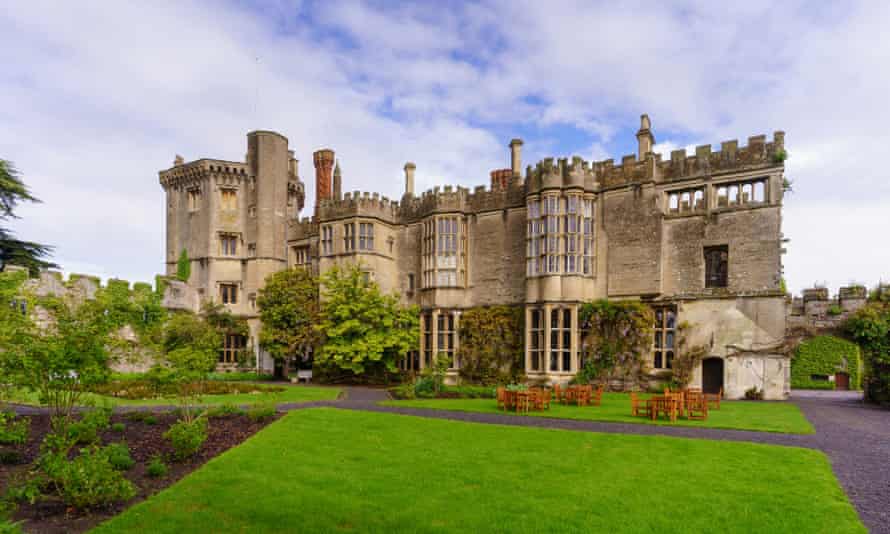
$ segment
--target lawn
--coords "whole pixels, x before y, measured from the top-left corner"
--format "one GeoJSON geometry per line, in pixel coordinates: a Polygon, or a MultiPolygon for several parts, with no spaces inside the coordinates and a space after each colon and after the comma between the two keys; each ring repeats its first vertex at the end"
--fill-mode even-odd
{"type": "MultiPolygon", "coordinates": [[[[311,386],[296,386],[281,384],[285,389],[279,392],[262,392],[264,385],[257,385],[257,393],[252,393],[209,395],[201,396],[200,405],[217,405],[222,404],[245,405],[264,403],[276,403],[274,404],[327,400],[335,400],[341,392],[340,388],[311,386]]],[[[164,397],[132,400],[92,394],[87,394],[84,399],[98,405],[109,404],[117,406],[145,406],[176,405],[178,400],[174,397],[164,397]]],[[[40,405],[37,396],[32,392],[20,389],[12,392],[9,402],[33,405],[40,405]]]]}
{"type": "MultiPolygon", "coordinates": [[[[529,416],[629,423],[692,426],[702,427],[804,434],[814,433],[813,427],[806,419],[797,406],[786,402],[722,401],[720,410],[710,410],[706,421],[689,421],[681,418],[674,423],[664,420],[652,421],[646,418],[631,416],[629,395],[622,393],[603,393],[601,406],[580,407],[572,405],[551,404],[551,409],[543,412],[530,412],[529,416]]],[[[490,413],[498,413],[497,402],[493,399],[417,399],[415,400],[391,401],[382,403],[389,406],[490,413]]]]}
{"type": "Polygon", "coordinates": [[[144,532],[147,524],[155,533],[206,532],[586,532],[866,532],[834,477],[825,454],[809,449],[691,439],[579,432],[479,424],[377,413],[322,408],[295,411],[167,489],[96,528],[97,533],[144,532]]]}

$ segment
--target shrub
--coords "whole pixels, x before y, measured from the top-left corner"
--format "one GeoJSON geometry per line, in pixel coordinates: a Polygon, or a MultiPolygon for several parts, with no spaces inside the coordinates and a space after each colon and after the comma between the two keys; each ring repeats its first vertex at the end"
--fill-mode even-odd
{"type": "Polygon", "coordinates": [[[431,376],[422,376],[417,379],[413,386],[414,388],[414,394],[416,397],[427,398],[432,398],[436,396],[437,387],[435,378],[431,376]]]}
{"type": "Polygon", "coordinates": [[[395,399],[404,400],[414,399],[416,397],[415,392],[415,384],[412,382],[406,382],[389,390],[391,394],[395,399]]]}
{"type": "Polygon", "coordinates": [[[257,422],[263,421],[272,417],[276,414],[276,405],[269,403],[262,404],[258,404],[250,408],[247,413],[248,416],[252,421],[257,422]]]}
{"type": "Polygon", "coordinates": [[[168,470],[167,466],[159,456],[156,456],[151,459],[146,468],[146,472],[147,476],[154,478],[162,477],[166,475],[168,470]]]}
{"type": "Polygon", "coordinates": [[[126,425],[123,423],[118,422],[111,425],[111,430],[117,433],[122,433],[125,431],[126,425]]]}
{"type": "Polygon", "coordinates": [[[825,380],[814,380],[812,376],[831,376],[842,370],[849,374],[851,389],[860,389],[860,351],[856,344],[830,335],[815,337],[802,342],[797,349],[791,364],[791,387],[802,389],[833,389],[834,385],[827,386],[825,380]]]}
{"type": "Polygon", "coordinates": [[[126,444],[121,442],[122,443],[113,443],[108,445],[102,449],[106,455],[110,464],[116,469],[120,471],[125,471],[130,469],[135,463],[130,454],[129,448],[126,444]]]}
{"type": "Polygon", "coordinates": [[[17,418],[14,412],[10,412],[0,411],[0,444],[11,445],[21,445],[27,442],[30,429],[30,418],[25,417],[17,418]]]}
{"type": "Polygon", "coordinates": [[[827,310],[826,310],[828,315],[835,316],[841,315],[843,312],[843,310],[840,305],[836,304],[831,304],[833,305],[829,306],[827,310]]]}
{"type": "Polygon", "coordinates": [[[229,404],[224,404],[215,407],[209,408],[206,413],[210,417],[226,418],[245,414],[244,410],[237,406],[229,404]]]}
{"type": "Polygon", "coordinates": [[[55,487],[65,503],[79,509],[87,509],[99,506],[104,506],[132,498],[136,493],[135,487],[115,469],[104,451],[95,447],[81,451],[81,454],[72,460],[63,459],[55,467],[51,476],[55,487]]]}
{"type": "Polygon", "coordinates": [[[754,386],[745,391],[745,399],[750,400],[763,400],[763,394],[761,390],[754,386]]]}
{"type": "Polygon", "coordinates": [[[152,426],[158,424],[157,418],[154,414],[149,414],[144,417],[143,420],[144,424],[152,426]]]}
{"type": "Polygon", "coordinates": [[[459,386],[444,386],[439,396],[458,398],[496,398],[496,387],[492,386],[484,386],[463,385],[459,386]]]}
{"type": "Polygon", "coordinates": [[[865,399],[871,402],[890,405],[890,301],[890,292],[882,287],[872,293],[869,303],[852,314],[843,325],[844,332],[860,345],[865,362],[865,374],[864,387],[865,399]]]}
{"type": "Polygon", "coordinates": [[[69,430],[71,435],[78,444],[88,444],[95,443],[98,439],[98,432],[109,427],[112,410],[106,407],[102,407],[86,412],[82,415],[81,420],[71,424],[69,430]]]}
{"type": "Polygon", "coordinates": [[[174,458],[181,461],[190,457],[197,453],[201,446],[206,441],[208,434],[208,423],[206,417],[199,417],[189,422],[185,420],[181,420],[171,426],[163,436],[170,441],[174,449],[174,458]]]}
{"type": "Polygon", "coordinates": [[[7,449],[3,448],[5,449],[0,449],[0,464],[9,465],[19,464],[23,460],[23,456],[21,452],[15,449],[7,449]]]}
{"type": "Polygon", "coordinates": [[[22,534],[21,526],[23,522],[21,521],[14,522],[8,519],[4,518],[0,518],[0,534],[22,534]]]}

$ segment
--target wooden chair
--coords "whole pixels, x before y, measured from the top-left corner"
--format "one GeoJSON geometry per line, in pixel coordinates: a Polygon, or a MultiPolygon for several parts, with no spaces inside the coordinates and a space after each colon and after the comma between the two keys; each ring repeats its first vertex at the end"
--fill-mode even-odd
{"type": "Polygon", "coordinates": [[[603,393],[603,387],[601,386],[596,388],[592,395],[592,404],[595,406],[601,406],[601,401],[603,393]]]}
{"type": "Polygon", "coordinates": [[[561,387],[559,383],[555,383],[553,386],[553,396],[556,402],[558,403],[562,401],[562,393],[561,387]]]}
{"type": "Polygon", "coordinates": [[[530,400],[531,394],[523,392],[514,392],[514,401],[517,412],[523,412],[528,413],[530,404],[530,400]]]}
{"type": "Polygon", "coordinates": [[[496,391],[497,401],[497,407],[502,410],[506,410],[506,389],[503,387],[497,387],[496,391]]]}
{"type": "Polygon", "coordinates": [[[723,390],[722,386],[717,394],[711,394],[705,393],[704,398],[709,408],[720,410],[720,404],[723,394],[723,390]]]}
{"type": "Polygon", "coordinates": [[[701,420],[703,421],[707,419],[708,411],[708,404],[703,394],[699,393],[690,393],[686,400],[687,418],[691,420],[701,420]]]}
{"type": "Polygon", "coordinates": [[[549,410],[551,401],[552,393],[549,389],[545,389],[541,391],[540,396],[540,402],[541,410],[549,410]]]}
{"type": "Polygon", "coordinates": [[[651,419],[652,411],[652,403],[651,401],[638,398],[635,392],[630,393],[632,416],[636,417],[640,415],[651,419]]]}
{"type": "Polygon", "coordinates": [[[576,399],[578,406],[590,406],[593,394],[593,387],[590,385],[586,385],[578,388],[576,399]]]}

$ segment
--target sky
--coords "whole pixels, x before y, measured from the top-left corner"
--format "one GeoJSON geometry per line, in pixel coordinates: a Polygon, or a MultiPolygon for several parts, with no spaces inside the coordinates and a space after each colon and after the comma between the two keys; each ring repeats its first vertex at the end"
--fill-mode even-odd
{"type": "Polygon", "coordinates": [[[834,290],[853,281],[870,285],[890,279],[890,177],[882,158],[889,150],[890,40],[881,39],[890,20],[890,2],[781,2],[752,0],[736,5],[706,1],[664,2],[543,2],[503,1],[410,3],[270,0],[266,1],[47,2],[33,0],[4,3],[0,20],[0,158],[12,160],[42,204],[24,205],[12,227],[19,237],[56,246],[54,258],[67,271],[139,281],[164,271],[164,196],[156,173],[171,166],[175,156],[244,160],[248,130],[273,129],[288,137],[307,188],[306,207],[314,205],[313,150],[334,148],[343,173],[343,191],[375,191],[394,199],[402,197],[404,162],[416,162],[417,191],[444,184],[487,185],[489,170],[509,167],[509,139],[523,138],[523,165],[548,157],[619,158],[635,152],[640,114],[650,115],[658,152],[739,138],[786,131],[786,173],[795,190],[784,199],[783,232],[789,240],[783,261],[788,288],[795,292],[818,283],[834,290]]]}

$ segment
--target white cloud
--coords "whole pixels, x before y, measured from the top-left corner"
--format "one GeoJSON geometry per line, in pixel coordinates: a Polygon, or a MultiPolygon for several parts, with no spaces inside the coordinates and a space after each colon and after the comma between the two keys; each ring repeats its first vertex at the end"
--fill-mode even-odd
{"type": "Polygon", "coordinates": [[[524,148],[526,163],[586,146],[593,159],[618,158],[632,146],[639,113],[649,113],[661,154],[689,144],[711,143],[784,129],[790,155],[786,171],[796,184],[785,215],[785,234],[792,239],[785,271],[793,290],[820,279],[835,287],[855,277],[872,284],[890,264],[890,249],[874,244],[875,232],[890,227],[890,185],[880,169],[890,111],[884,104],[890,85],[890,47],[879,40],[890,6],[878,3],[825,4],[756,2],[734,5],[695,1],[619,5],[566,2],[557,9],[546,3],[497,0],[466,5],[389,7],[332,1],[304,6],[302,2],[268,1],[258,9],[238,4],[208,4],[197,1],[169,3],[11,3],[0,14],[0,61],[5,65],[0,81],[0,156],[14,160],[45,205],[25,207],[15,228],[22,236],[58,245],[57,260],[70,265],[104,265],[107,272],[144,280],[162,268],[163,200],[156,173],[181,152],[186,157],[244,158],[246,131],[262,128],[282,131],[298,154],[312,205],[312,151],[327,145],[335,149],[344,171],[344,190],[375,190],[394,198],[401,196],[403,162],[417,162],[418,189],[446,183],[487,184],[488,171],[508,164],[507,142],[491,132],[531,131],[524,148]],[[560,138],[563,125],[590,135],[588,140],[560,138]],[[845,250],[844,259],[825,260],[825,250],[845,250]]]}

